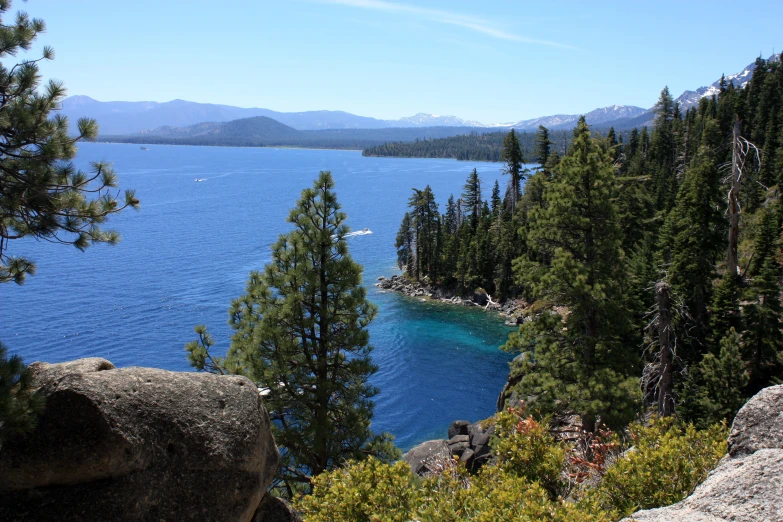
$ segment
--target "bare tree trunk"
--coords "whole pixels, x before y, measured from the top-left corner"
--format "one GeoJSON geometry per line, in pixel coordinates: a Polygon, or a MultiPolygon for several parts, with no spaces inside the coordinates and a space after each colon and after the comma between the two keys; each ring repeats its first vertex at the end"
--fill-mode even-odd
{"type": "Polygon", "coordinates": [[[740,161],[741,150],[740,139],[740,122],[738,116],[734,122],[733,133],[733,146],[731,182],[731,188],[729,192],[728,199],[729,229],[729,238],[727,258],[727,271],[736,277],[738,265],[738,247],[740,207],[739,202],[739,195],[741,182],[740,161]]]}
{"type": "Polygon", "coordinates": [[[672,342],[673,338],[671,324],[672,318],[670,308],[670,287],[668,283],[661,281],[655,285],[658,313],[658,334],[660,350],[660,374],[657,387],[658,413],[664,417],[672,415],[674,410],[673,391],[673,357],[672,342]]]}

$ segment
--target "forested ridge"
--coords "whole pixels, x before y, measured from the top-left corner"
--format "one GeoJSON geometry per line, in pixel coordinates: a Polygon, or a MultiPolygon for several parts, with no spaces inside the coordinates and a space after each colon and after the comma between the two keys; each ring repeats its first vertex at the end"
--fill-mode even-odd
{"type": "MultiPolygon", "coordinates": [[[[398,157],[437,158],[451,158],[459,160],[484,161],[500,161],[501,154],[503,147],[503,140],[508,131],[482,133],[474,132],[469,134],[449,137],[418,140],[410,142],[391,142],[363,149],[362,156],[398,157]]],[[[523,148],[532,149],[535,134],[530,133],[522,133],[517,135],[523,148]]]]}
{"type": "MultiPolygon", "coordinates": [[[[478,161],[497,162],[501,161],[504,137],[508,134],[508,130],[492,132],[480,132],[474,131],[469,134],[445,137],[435,137],[427,139],[417,139],[413,141],[394,141],[363,149],[363,156],[427,158],[448,158],[466,161],[478,161]]],[[[532,132],[515,133],[523,153],[529,161],[536,161],[536,133],[532,132]]],[[[572,138],[569,132],[559,130],[551,132],[546,130],[551,149],[561,154],[566,150],[572,138]]],[[[602,134],[615,133],[611,128],[596,130],[602,134]]],[[[624,131],[616,138],[629,137],[631,131],[624,131]]],[[[540,126],[539,132],[546,127],[540,126]]]]}
{"type": "Polygon", "coordinates": [[[408,276],[466,295],[482,287],[497,300],[516,296],[531,303],[529,317],[504,348],[528,354],[518,363],[524,376],[517,388],[522,396],[536,397],[529,406],[543,413],[578,412],[588,432],[602,423],[618,429],[632,420],[644,404],[653,405],[660,415],[675,415],[701,425],[731,418],[748,397],[783,378],[780,287],[781,269],[780,228],[783,211],[778,189],[783,169],[783,68],[778,61],[757,60],[753,79],[741,90],[722,80],[720,96],[708,97],[683,114],[666,88],[657,103],[655,127],[632,130],[625,140],[610,130],[605,136],[594,132],[581,120],[564,155],[558,151],[547,130],[540,127],[526,156],[516,134],[507,134],[500,154],[508,186],[483,187],[476,170],[469,174],[462,193],[448,198],[443,214],[430,187],[414,190],[397,237],[398,261],[408,276]],[[534,172],[523,169],[526,160],[541,164],[534,172]]]}

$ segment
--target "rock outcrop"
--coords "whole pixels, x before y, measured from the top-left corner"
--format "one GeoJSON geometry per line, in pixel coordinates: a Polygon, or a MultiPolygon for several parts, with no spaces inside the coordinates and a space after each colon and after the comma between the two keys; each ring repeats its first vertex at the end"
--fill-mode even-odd
{"type": "Polygon", "coordinates": [[[516,390],[516,386],[520,383],[525,376],[523,368],[524,362],[531,356],[530,352],[523,352],[516,356],[513,360],[509,362],[509,373],[507,380],[498,397],[496,405],[497,412],[501,412],[510,407],[518,407],[523,398],[519,396],[516,390]]]}
{"type": "Polygon", "coordinates": [[[0,521],[100,521],[151,520],[250,521],[275,473],[279,456],[270,430],[270,420],[255,385],[245,377],[173,372],[146,368],[115,369],[111,363],[99,358],[55,365],[31,364],[34,380],[48,400],[37,429],[27,437],[6,442],[0,451],[0,521]]]}
{"type": "Polygon", "coordinates": [[[441,470],[445,461],[452,461],[457,459],[472,471],[476,471],[491,459],[490,444],[490,439],[494,431],[494,425],[484,427],[482,422],[472,423],[464,420],[456,420],[450,426],[448,432],[449,440],[438,439],[425,442],[414,447],[403,456],[403,460],[409,464],[413,473],[423,475],[441,470]]]}
{"type": "Polygon", "coordinates": [[[302,522],[301,518],[285,500],[266,494],[262,500],[251,522],[302,522]]]}
{"type": "Polygon", "coordinates": [[[510,299],[500,303],[491,300],[491,298],[484,289],[477,289],[469,299],[458,296],[453,289],[446,288],[430,285],[427,278],[417,281],[413,281],[399,275],[394,275],[389,278],[381,276],[375,286],[381,289],[402,293],[407,296],[424,300],[435,300],[442,303],[463,306],[476,306],[488,311],[496,312],[507,319],[506,324],[510,326],[520,325],[523,319],[521,313],[526,305],[525,301],[510,299]]]}
{"type": "Polygon", "coordinates": [[[450,459],[451,455],[448,444],[445,440],[438,439],[424,442],[416,446],[403,455],[402,460],[408,464],[414,474],[423,475],[436,472],[442,469],[443,462],[450,459]]]}
{"type": "Polygon", "coordinates": [[[765,388],[751,399],[739,412],[734,420],[728,442],[728,454],[721,463],[693,493],[683,501],[669,507],[640,511],[623,521],[654,522],[718,522],[733,521],[754,522],[783,521],[783,385],[765,388]]]}

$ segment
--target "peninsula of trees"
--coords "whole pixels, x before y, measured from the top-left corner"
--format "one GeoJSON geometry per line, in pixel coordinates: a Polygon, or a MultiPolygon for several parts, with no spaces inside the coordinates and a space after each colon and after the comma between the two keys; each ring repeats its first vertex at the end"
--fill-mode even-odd
{"type": "Polygon", "coordinates": [[[675,415],[702,425],[731,418],[748,397],[783,378],[783,336],[781,332],[781,221],[783,209],[778,189],[783,165],[783,68],[779,62],[758,59],[753,79],[741,90],[722,80],[720,95],[706,98],[683,114],[666,88],[657,102],[655,128],[634,129],[627,138],[592,133],[583,119],[577,126],[565,156],[558,154],[546,129],[539,129],[530,158],[542,166],[533,172],[523,169],[524,157],[515,133],[508,134],[501,152],[508,186],[482,187],[477,171],[470,172],[461,195],[449,197],[442,215],[431,188],[414,189],[397,237],[398,261],[409,277],[469,295],[481,287],[497,299],[520,297],[532,304],[529,317],[504,348],[525,354],[516,364],[523,377],[517,387],[521,397],[532,397],[529,406],[542,413],[578,412],[588,432],[602,424],[622,428],[639,412],[643,403],[653,404],[661,415],[675,415]],[[527,179],[520,195],[520,179],[527,179]]]}
{"type": "MultiPolygon", "coordinates": [[[[412,141],[397,141],[366,148],[362,152],[363,156],[396,157],[438,158],[448,158],[462,160],[496,162],[501,160],[501,154],[503,147],[503,141],[508,131],[481,133],[473,131],[469,134],[440,138],[424,139],[412,141]]],[[[535,135],[530,133],[516,134],[523,148],[527,150],[532,150],[535,135]]]]}

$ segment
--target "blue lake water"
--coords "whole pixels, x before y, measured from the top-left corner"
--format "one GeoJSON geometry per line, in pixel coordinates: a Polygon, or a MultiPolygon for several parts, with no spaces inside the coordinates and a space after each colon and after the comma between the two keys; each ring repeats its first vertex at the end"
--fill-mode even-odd
{"type": "Polygon", "coordinates": [[[284,219],[304,188],[310,186],[320,170],[331,170],[336,183],[336,192],[353,230],[368,228],[374,233],[348,239],[352,256],[364,266],[364,279],[370,298],[380,309],[370,328],[374,362],[380,367],[371,381],[382,390],[377,397],[373,430],[394,433],[399,446],[406,449],[423,440],[445,437],[448,424],[454,419],[480,420],[494,413],[496,399],[507,375],[507,362],[512,357],[497,350],[511,330],[478,310],[422,302],[374,288],[377,277],[396,273],[394,239],[412,189],[430,185],[442,205],[452,192],[457,198],[471,169],[478,168],[487,197],[496,178],[503,183],[499,164],[431,159],[364,158],[358,151],[155,146],[144,152],[138,145],[82,143],[75,163],[84,166],[91,160],[110,160],[119,175],[121,188],[135,188],[142,205],[140,212],[126,211],[110,219],[109,226],[122,232],[122,242],[114,247],[95,245],[83,253],[74,248],[29,240],[12,242],[8,253],[28,255],[38,263],[38,273],[22,285],[0,284],[0,340],[27,362],[38,360],[56,362],[90,356],[106,357],[118,366],[141,365],[188,372],[184,343],[195,338],[193,325],[207,323],[221,352],[228,346],[227,310],[230,300],[242,294],[249,271],[262,268],[270,257],[270,246],[288,226],[284,219]]]}

